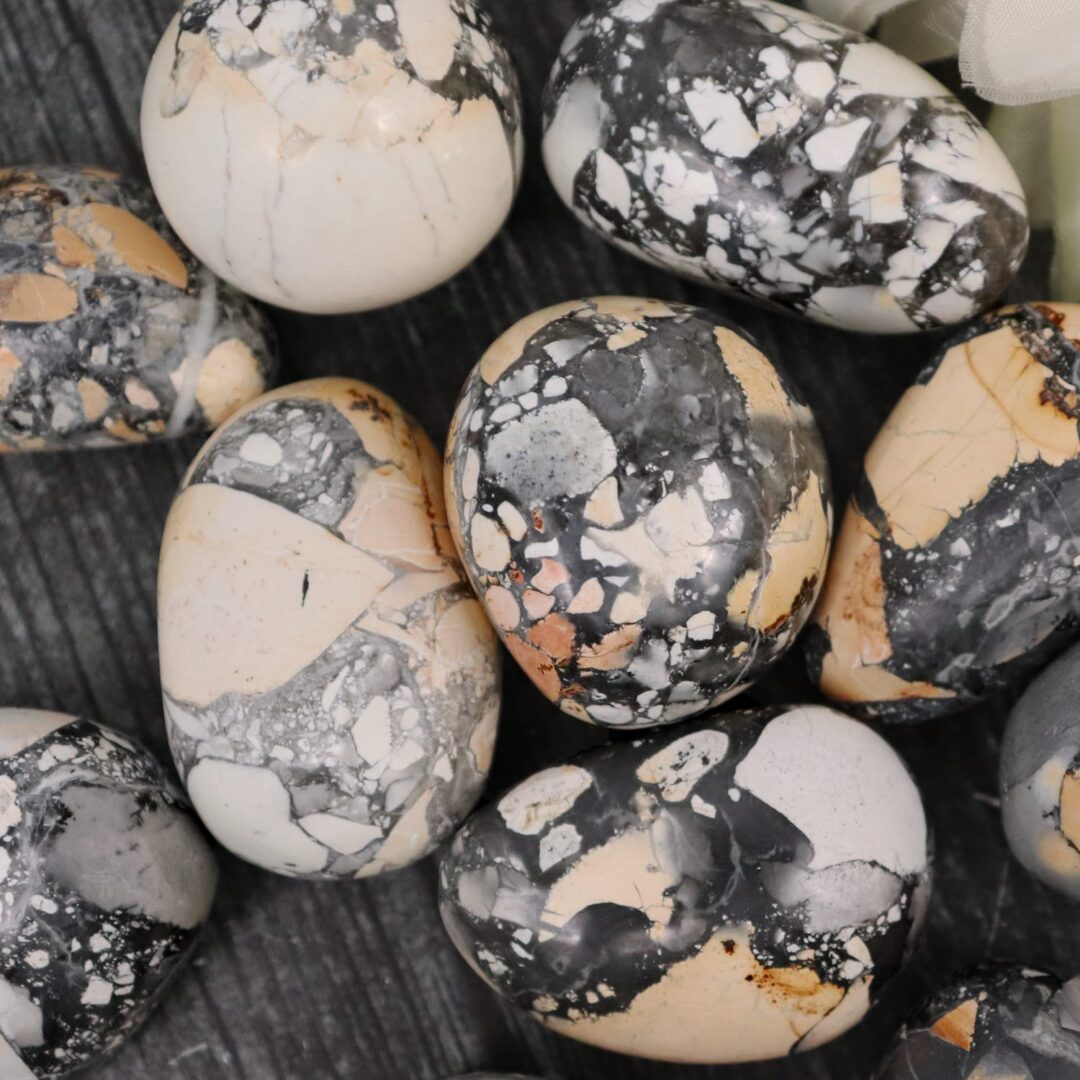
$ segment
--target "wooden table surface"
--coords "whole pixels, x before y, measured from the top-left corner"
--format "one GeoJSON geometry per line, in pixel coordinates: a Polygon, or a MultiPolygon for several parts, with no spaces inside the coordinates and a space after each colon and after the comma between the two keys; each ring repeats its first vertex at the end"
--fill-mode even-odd
{"type": "MultiPolygon", "coordinates": [[[[216,915],[196,958],[155,1016],[112,1061],[90,1073],[97,1080],[437,1080],[478,1068],[566,1079],[715,1077],[719,1080],[867,1080],[897,1022],[930,985],[956,967],[992,954],[1073,975],[1080,967],[1077,909],[1034,881],[1008,856],[999,821],[994,774],[1005,701],[958,718],[888,733],[921,782],[937,836],[936,887],[929,922],[912,964],[858,1029],[822,1051],[772,1064],[707,1070],[663,1066],[610,1055],[555,1037],[504,1005],[469,972],[442,932],[435,905],[435,870],[430,860],[377,881],[312,885],[276,877],[222,854],[223,876],[216,915]]],[[[586,0],[487,0],[520,68],[527,103],[528,159],[524,185],[508,226],[475,264],[447,285],[415,301],[361,317],[317,318],[274,312],[288,380],[333,373],[363,378],[395,396],[440,441],[445,435],[459,386],[490,340],[532,310],[579,295],[621,293],[700,303],[737,319],[783,362],[807,395],[825,432],[839,501],[852,489],[863,451],[902,391],[938,345],[934,338],[876,339],[849,335],[770,315],[653,270],[586,234],[557,201],[542,168],[538,147],[540,90],[560,39],[586,0]]],[[[199,443],[190,439],[177,444],[79,454],[7,457],[0,461],[0,704],[59,709],[99,720],[138,736],[167,757],[160,703],[155,630],[155,572],[160,534],[175,486],[199,443]]],[[[137,120],[143,74],[176,0],[0,0],[0,165],[64,162],[94,163],[142,176],[137,120]]],[[[510,664],[492,792],[604,737],[553,710],[510,664]]],[[[796,700],[810,695],[796,655],[754,690],[761,698],[796,700]]],[[[1041,239],[1013,291],[1013,299],[1044,299],[1048,244],[1041,239]]]]}

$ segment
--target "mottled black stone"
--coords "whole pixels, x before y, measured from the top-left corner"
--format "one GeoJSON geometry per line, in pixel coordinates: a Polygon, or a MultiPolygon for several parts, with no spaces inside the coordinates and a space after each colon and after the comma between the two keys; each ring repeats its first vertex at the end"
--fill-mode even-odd
{"type": "Polygon", "coordinates": [[[545,694],[568,712],[592,723],[629,728],[677,722],[721,703],[754,682],[786,651],[810,614],[823,574],[832,519],[828,465],[814,418],[786,370],[732,323],[700,308],[627,298],[595,298],[536,313],[493,345],[487,356],[507,361],[493,380],[483,360],[465,383],[447,450],[448,503],[465,569],[512,652],[545,694]],[[484,551],[486,535],[496,535],[508,556],[497,566],[484,551]],[[497,602],[509,594],[520,619],[506,619],[497,602]],[[779,578],[778,601],[769,599],[779,578]]]}
{"type": "MultiPolygon", "coordinates": [[[[892,653],[880,666],[910,684],[928,684],[949,695],[936,698],[915,690],[884,700],[843,700],[845,708],[887,721],[921,720],[954,712],[1021,684],[1067,646],[1080,634],[1080,538],[1075,523],[1080,520],[1080,457],[1066,455],[1059,462],[1048,452],[1018,458],[967,503],[928,544],[900,545],[864,471],[838,540],[861,518],[880,532],[884,611],[892,653]]],[[[1071,306],[1027,305],[986,316],[949,342],[915,382],[927,386],[954,350],[978,344],[985,335],[1010,328],[1032,361],[1048,369],[1044,380],[1021,391],[1019,421],[1034,424],[1030,437],[1039,439],[1041,419],[1063,419],[1072,426],[1080,415],[1076,388],[1080,348],[1062,323],[1062,311],[1071,306]]],[[[821,681],[824,662],[833,646],[828,629],[812,624],[804,638],[811,678],[821,681]]],[[[884,454],[909,454],[893,414],[878,438],[884,454]]],[[[832,578],[851,571],[833,560],[824,597],[815,619],[822,623],[832,578]]],[[[949,433],[958,456],[969,452],[971,435],[959,430],[949,433]]],[[[956,484],[966,484],[963,468],[956,470],[956,484]]],[[[962,416],[965,403],[957,401],[957,413],[962,416]]]]}
{"type": "MultiPolygon", "coordinates": [[[[915,790],[897,757],[877,736],[832,710],[772,707],[711,717],[676,729],[598,748],[537,774],[473,815],[451,844],[440,867],[440,905],[444,923],[458,950],[493,988],[543,1021],[567,1021],[560,1031],[589,1042],[588,1022],[628,1011],[638,998],[719,939],[732,965],[749,960],[739,950],[750,949],[762,1009],[770,1002],[769,985],[794,972],[841,987],[847,995],[870,972],[875,995],[901,966],[928,899],[929,876],[925,824],[915,790]],[[773,770],[786,768],[772,753],[779,744],[803,759],[784,778],[803,793],[813,789],[817,739],[834,740],[859,759],[860,784],[887,785],[895,819],[873,840],[874,854],[813,868],[815,857],[829,863],[829,841],[819,829],[829,812],[805,832],[753,790],[753,778],[742,771],[767,731],[773,770]],[[645,862],[625,847],[592,873],[597,855],[634,837],[647,836],[645,862]],[[671,877],[661,900],[651,894],[654,873],[671,877]],[[919,849],[906,871],[898,872],[899,849],[919,849]],[[590,901],[573,913],[563,907],[571,895],[587,895],[590,901]],[[861,962],[852,962],[856,937],[866,946],[861,962]],[[749,944],[734,940],[749,927],[749,944]]],[[[804,1047],[795,1033],[784,1045],[757,1045],[750,1055],[762,1059],[813,1046],[810,1024],[804,1047]]],[[[701,1030],[673,1012],[667,1022],[686,1031],[686,1062],[707,1060],[693,1055],[701,1030]]],[[[721,964],[711,977],[719,995],[730,993],[732,976],[721,964]]],[[[857,830],[843,793],[832,801],[834,814],[857,830]]],[[[715,1021],[734,1030],[745,1018],[730,1008],[715,1021]]],[[[862,1015],[856,1006],[847,1026],[862,1015]]]]}
{"type": "Polygon", "coordinates": [[[1064,985],[1058,977],[1020,966],[985,962],[959,975],[935,992],[900,1031],[875,1080],[1076,1080],[1080,1075],[1080,984],[1075,980],[1064,985]]]}
{"type": "Polygon", "coordinates": [[[218,877],[215,859],[193,814],[154,758],[115,732],[82,720],[5,710],[0,711],[0,1019],[0,1075],[7,1080],[62,1076],[111,1054],[146,1017],[189,955],[210,910],[218,877]]]}
{"type": "Polygon", "coordinates": [[[219,424],[226,414],[270,386],[278,369],[276,341],[266,317],[252,301],[211,274],[179,241],[146,186],[97,169],[49,166],[0,170],[0,450],[106,446],[204,431],[219,424]],[[167,266],[143,265],[144,246],[128,251],[89,215],[96,206],[122,213],[129,227],[136,218],[165,244],[177,261],[167,266]],[[74,308],[61,318],[45,304],[37,317],[21,309],[18,319],[4,317],[15,289],[27,278],[69,291],[74,308]],[[206,355],[227,342],[237,350],[223,365],[209,414],[195,387],[206,355]],[[64,231],[77,249],[72,253],[61,250],[64,231]]]}
{"type": "Polygon", "coordinates": [[[1002,294],[1023,258],[1029,232],[1020,182],[985,130],[959,101],[917,68],[862,36],[768,0],[602,0],[576,23],[565,40],[545,92],[545,160],[556,187],[580,219],[615,244],[653,263],[783,310],[860,331],[908,332],[962,322],[990,304],[1002,294]],[[859,47],[881,51],[857,66],[848,62],[859,47]]]}

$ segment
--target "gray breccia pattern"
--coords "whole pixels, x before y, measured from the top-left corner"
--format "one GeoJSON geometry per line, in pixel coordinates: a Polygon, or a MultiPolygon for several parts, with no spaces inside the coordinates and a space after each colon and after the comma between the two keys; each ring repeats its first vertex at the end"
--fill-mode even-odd
{"type": "Polygon", "coordinates": [[[819,706],[727,713],[600,747],[534,774],[473,815],[448,847],[440,868],[440,910],[449,935],[470,966],[496,991],[558,1033],[606,1049],[646,1058],[700,1065],[770,1059],[818,1047],[854,1025],[902,964],[925,911],[929,891],[928,833],[918,791],[896,753],[867,726],[819,706]]]}
{"type": "Polygon", "coordinates": [[[1019,965],[987,962],[956,975],[935,991],[899,1032],[874,1080],[1072,1080],[1080,1075],[1080,978],[1063,983],[1057,976],[1019,965]]]}
{"type": "Polygon", "coordinates": [[[823,577],[831,526],[828,465],[814,417],[787,376],[742,331],[704,309],[633,298],[603,297],[574,301],[535,313],[511,328],[490,348],[465,384],[448,441],[446,461],[450,518],[466,570],[509,650],[545,696],[584,722],[627,729],[675,723],[734,696],[755,681],[787,650],[809,615],[823,577]]]}
{"type": "Polygon", "coordinates": [[[859,331],[907,333],[965,321],[1001,295],[1025,255],[1028,236],[1026,205],[1019,181],[1000,149],[966,108],[922,69],[868,38],[769,0],[602,0],[572,26],[551,75],[544,100],[544,160],[560,196],[582,221],[622,248],[676,272],[819,321],[859,331]]]}
{"type": "Polygon", "coordinates": [[[276,344],[267,320],[248,298],[215,277],[186,250],[167,223],[148,188],[99,169],[62,166],[0,169],[0,451],[119,445],[214,428],[243,403],[267,389],[277,371],[276,344]]]}
{"type": "MultiPolygon", "coordinates": [[[[450,0],[450,6],[462,23],[462,33],[455,47],[455,61],[437,81],[423,76],[407,59],[398,13],[390,0],[188,0],[181,12],[179,34],[203,35],[223,64],[242,73],[272,61],[275,56],[259,45],[262,32],[275,37],[282,32],[272,25],[279,21],[288,22],[287,8],[300,4],[308,9],[312,20],[303,33],[290,36],[288,51],[292,63],[312,82],[322,78],[344,78],[334,67],[344,58],[352,57],[363,42],[373,42],[395,58],[402,71],[445,99],[459,103],[476,98],[489,98],[499,110],[519,182],[523,161],[521,98],[517,74],[508,51],[493,33],[490,17],[471,0],[450,0]],[[237,35],[230,17],[233,11],[248,34],[237,35]]],[[[178,34],[173,97],[164,110],[166,117],[183,111],[203,74],[197,54],[184,52],[178,34]]]]}
{"type": "Polygon", "coordinates": [[[281,874],[328,879],[359,877],[402,866],[424,855],[454,829],[478,798],[489,768],[499,701],[496,641],[456,562],[442,512],[438,456],[418,427],[377,391],[350,380],[317,380],[264,399],[223,427],[192,466],[167,525],[160,581],[164,699],[171,749],[194,805],[212,833],[235,854],[281,874]]]}
{"type": "Polygon", "coordinates": [[[217,881],[216,861],[192,812],[151,755],[119,734],[90,722],[58,714],[0,709],[0,1075],[7,1080],[63,1076],[96,1062],[116,1049],[146,1017],[190,952],[211,909],[217,881]]]}

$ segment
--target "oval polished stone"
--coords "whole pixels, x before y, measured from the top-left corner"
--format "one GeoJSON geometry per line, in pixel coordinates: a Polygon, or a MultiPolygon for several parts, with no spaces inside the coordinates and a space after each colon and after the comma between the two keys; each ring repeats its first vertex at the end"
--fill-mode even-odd
{"type": "Polygon", "coordinates": [[[455,829],[481,794],[493,753],[499,702],[498,642],[462,574],[445,521],[440,460],[425,433],[392,400],[364,383],[331,377],[283,387],[246,407],[212,438],[192,465],[166,523],[159,577],[159,636],[166,719],[174,758],[196,810],[220,843],[244,859],[282,874],[315,878],[360,878],[403,866],[425,856],[455,829]]]}
{"type": "Polygon", "coordinates": [[[0,169],[0,451],[119,445],[214,428],[245,402],[265,391],[277,372],[276,350],[270,327],[253,303],[214,277],[178,242],[146,186],[98,169],[52,166],[0,169]]]}
{"type": "Polygon", "coordinates": [[[217,883],[216,860],[195,817],[151,754],[109,729],[63,714],[0,708],[0,1076],[12,1080],[65,1076],[94,1064],[119,1047],[151,1011],[191,951],[211,910],[217,883]]]}
{"type": "Polygon", "coordinates": [[[931,996],[901,1030],[874,1080],[1065,1080],[1080,1075],[1080,979],[1064,984],[1057,977],[1027,967],[985,962],[950,979],[931,996]]]}
{"type": "Polygon", "coordinates": [[[741,330],[704,310],[656,301],[609,297],[572,302],[534,313],[494,342],[466,383],[449,436],[446,479],[451,525],[470,578],[511,653],[547,698],[583,721],[632,728],[675,722],[738,694],[786,650],[810,613],[826,564],[831,525],[827,461],[812,414],[788,379],[741,330]]]}
{"type": "Polygon", "coordinates": [[[616,1052],[666,1061],[717,1064],[770,1059],[820,1046],[854,1026],[901,964],[925,910],[929,885],[928,831],[919,792],[901,760],[883,739],[864,725],[819,705],[717,715],[697,723],[596,749],[528,778],[474,815],[455,838],[440,868],[440,907],[447,930],[462,955],[489,985],[559,1034],[616,1052]]]}
{"type": "Polygon", "coordinates": [[[569,31],[546,90],[543,154],[549,174],[561,198],[583,222],[626,251],[684,275],[818,321],[858,331],[900,334],[962,322],[997,300],[1021,263],[1028,241],[1027,207],[1018,177],[992,138],[958,100],[921,68],[865,37],[769,0],[601,0],[569,31]]]}
{"type": "Polygon", "coordinates": [[[252,295],[283,307],[311,313],[337,313],[382,307],[418,294],[445,281],[474,259],[499,230],[510,209],[521,176],[523,157],[520,90],[510,56],[472,0],[192,0],[187,0],[163,37],[149,69],[142,105],[142,136],[151,181],[169,219],[185,242],[219,274],[252,295]]]}
{"type": "Polygon", "coordinates": [[[1080,305],[1046,304],[1005,309],[974,325],[941,352],[899,402],[866,455],[862,480],[843,521],[814,623],[806,635],[811,674],[828,696],[867,715],[902,720],[941,715],[984,699],[1042,666],[1079,632],[1080,540],[1073,525],[1080,517],[1080,401],[1075,384],[1080,354],[1080,305]]]}
{"type": "Polygon", "coordinates": [[[1075,646],[1038,676],[1012,709],[1001,748],[1000,787],[1003,822],[1012,853],[1036,877],[1074,899],[1080,900],[1080,669],[1080,646],[1075,646]]]}

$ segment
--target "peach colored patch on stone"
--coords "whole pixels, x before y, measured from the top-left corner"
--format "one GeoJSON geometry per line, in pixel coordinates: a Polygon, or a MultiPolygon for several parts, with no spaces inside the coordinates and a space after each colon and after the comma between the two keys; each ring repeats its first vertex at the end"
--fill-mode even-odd
{"type": "Polygon", "coordinates": [[[973,1043],[978,1014],[978,1002],[974,999],[969,999],[938,1020],[930,1029],[935,1036],[965,1051],[970,1051],[973,1043]]]}
{"type": "Polygon", "coordinates": [[[561,661],[567,660],[572,656],[576,631],[575,625],[562,614],[553,614],[534,625],[528,632],[527,637],[528,641],[554,659],[561,661]]]}
{"type": "Polygon", "coordinates": [[[569,572],[562,562],[544,557],[541,561],[541,568],[532,579],[531,584],[541,592],[550,593],[559,586],[571,580],[569,572]]]}
{"type": "Polygon", "coordinates": [[[558,701],[561,690],[561,680],[550,658],[540,651],[519,638],[509,634],[504,640],[507,649],[539,690],[551,701],[558,701]]]}
{"type": "Polygon", "coordinates": [[[11,348],[0,347],[0,398],[6,397],[10,390],[18,371],[21,366],[21,361],[11,348]]]}
{"type": "Polygon", "coordinates": [[[889,701],[910,698],[951,698],[955,692],[922,681],[908,682],[881,666],[893,656],[893,650],[885,612],[886,589],[882,574],[880,541],[874,527],[853,505],[847,511],[814,619],[829,635],[830,650],[824,658],[820,682],[822,691],[837,701],[889,701]]]}
{"type": "Polygon", "coordinates": [[[107,410],[111,397],[100,383],[89,377],[83,377],[78,384],[78,389],[85,419],[90,422],[95,422],[101,418],[107,410]]]}
{"type": "Polygon", "coordinates": [[[605,635],[597,645],[582,648],[579,659],[579,665],[583,670],[604,671],[620,670],[626,667],[632,659],[642,632],[640,625],[633,624],[624,626],[605,635]]]}
{"type": "Polygon", "coordinates": [[[44,274],[15,274],[0,279],[0,320],[19,323],[44,323],[61,321],[74,314],[78,307],[78,292],[65,282],[44,274]]]}
{"type": "Polygon", "coordinates": [[[506,631],[514,630],[520,622],[520,610],[513,593],[504,587],[500,586],[492,586],[485,591],[484,596],[488,611],[498,627],[506,631]]]}
{"type": "Polygon", "coordinates": [[[1080,456],[1080,435],[1075,417],[1057,407],[1055,397],[1076,395],[1076,390],[1035,359],[1009,325],[951,348],[928,383],[912,387],[902,398],[867,454],[865,470],[879,505],[888,518],[894,541],[907,550],[928,545],[953,519],[985,496],[991,484],[1016,465],[1041,460],[1054,467],[1080,456]]]}
{"type": "Polygon", "coordinates": [[[1061,831],[1074,847],[1080,850],[1080,776],[1070,770],[1065,774],[1060,791],[1060,823],[1061,831]]]}
{"type": "Polygon", "coordinates": [[[189,280],[187,269],[180,255],[152,228],[130,212],[118,207],[94,203],[67,213],[65,223],[99,254],[113,255],[134,273],[154,277],[183,290],[187,289],[189,280]]]}

